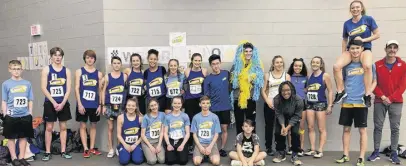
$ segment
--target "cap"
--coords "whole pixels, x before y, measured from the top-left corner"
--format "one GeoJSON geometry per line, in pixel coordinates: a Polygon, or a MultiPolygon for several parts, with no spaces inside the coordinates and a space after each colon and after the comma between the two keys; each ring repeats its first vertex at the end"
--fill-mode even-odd
{"type": "Polygon", "coordinates": [[[392,44],[396,44],[398,46],[399,45],[398,41],[394,40],[390,40],[386,43],[386,47],[387,47],[392,44]]]}

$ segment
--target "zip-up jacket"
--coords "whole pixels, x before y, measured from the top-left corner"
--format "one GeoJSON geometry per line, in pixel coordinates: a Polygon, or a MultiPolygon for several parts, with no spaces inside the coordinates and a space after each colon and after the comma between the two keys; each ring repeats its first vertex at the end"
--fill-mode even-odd
{"type": "Polygon", "coordinates": [[[377,85],[375,89],[374,88],[374,93],[376,97],[375,99],[375,103],[382,103],[381,97],[384,96],[388,97],[391,102],[398,103],[403,103],[403,98],[402,94],[403,94],[406,88],[406,64],[400,57],[396,57],[396,61],[391,70],[386,67],[385,64],[386,59],[384,58],[380,60],[375,63],[376,67],[377,79],[377,85]]]}

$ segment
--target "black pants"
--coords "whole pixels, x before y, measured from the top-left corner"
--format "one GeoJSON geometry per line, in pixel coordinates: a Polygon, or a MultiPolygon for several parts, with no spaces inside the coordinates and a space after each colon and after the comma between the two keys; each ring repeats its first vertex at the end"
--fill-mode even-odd
{"type": "Polygon", "coordinates": [[[272,149],[273,139],[273,135],[275,120],[276,122],[275,116],[275,112],[273,109],[269,108],[267,104],[265,102],[264,104],[264,109],[265,127],[265,145],[267,149],[272,149]]]}
{"type": "MultiPolygon", "coordinates": [[[[197,114],[201,112],[201,108],[199,104],[200,102],[200,98],[194,98],[192,99],[186,99],[183,105],[184,110],[185,108],[185,113],[188,114],[190,121],[190,123],[192,123],[193,117],[197,114]]],[[[188,143],[189,146],[193,146],[193,133],[190,133],[190,137],[188,143]]]]}
{"type": "Polygon", "coordinates": [[[249,98],[247,108],[245,109],[241,109],[238,105],[238,100],[234,100],[234,112],[236,124],[237,135],[242,132],[243,132],[242,128],[244,120],[247,119],[249,119],[254,122],[253,123],[254,127],[254,131],[253,131],[255,134],[256,116],[256,102],[250,99],[249,98]]]}
{"type": "Polygon", "coordinates": [[[174,147],[174,150],[170,151],[167,150],[167,146],[166,148],[165,155],[166,160],[165,160],[167,165],[179,164],[180,165],[186,165],[188,161],[188,144],[186,143],[182,151],[177,151],[177,148],[182,144],[183,140],[184,139],[180,139],[175,142],[175,140],[171,139],[169,139],[170,144],[174,147]]]}
{"type": "MultiPolygon", "coordinates": [[[[276,151],[284,151],[286,150],[286,146],[287,140],[286,142],[287,137],[286,136],[282,136],[281,133],[282,126],[277,122],[276,124],[275,122],[275,137],[276,151]]],[[[291,126],[290,132],[291,130],[291,145],[292,143],[291,150],[295,153],[297,153],[301,151],[300,144],[300,137],[299,133],[300,123],[298,122],[297,124],[292,127],[291,126]]],[[[285,127],[287,126],[290,118],[286,118],[285,116],[285,127]]]]}

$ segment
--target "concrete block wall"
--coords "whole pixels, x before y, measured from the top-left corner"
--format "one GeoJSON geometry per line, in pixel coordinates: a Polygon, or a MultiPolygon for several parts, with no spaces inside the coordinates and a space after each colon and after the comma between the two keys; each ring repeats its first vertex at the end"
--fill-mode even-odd
{"type": "MultiPolygon", "coordinates": [[[[31,1],[17,0],[2,0],[0,6],[0,66],[5,67],[7,62],[15,57],[27,55],[27,42],[48,40],[48,47],[61,46],[65,51],[66,55],[65,64],[74,71],[83,65],[81,58],[83,51],[89,48],[95,49],[98,56],[98,67],[105,72],[104,62],[109,60],[103,59],[106,47],[164,46],[168,45],[168,38],[169,32],[187,32],[187,41],[189,45],[196,45],[237,44],[242,40],[248,40],[254,43],[259,49],[265,69],[269,69],[271,60],[274,55],[280,55],[284,56],[287,68],[294,57],[303,57],[308,65],[312,56],[323,56],[328,68],[327,72],[332,74],[332,65],[341,51],[341,37],[343,22],[350,18],[348,7],[351,0],[309,0],[305,1],[295,0],[284,1],[272,0],[224,0],[210,1],[188,0],[73,0],[35,0],[31,1]],[[43,25],[44,35],[39,38],[30,38],[29,33],[29,26],[34,23],[39,23],[43,25]]],[[[379,0],[364,0],[367,8],[367,13],[375,18],[380,29],[381,38],[373,43],[374,60],[381,59],[384,55],[383,47],[386,41],[390,39],[396,39],[401,43],[399,55],[404,58],[402,48],[406,40],[406,16],[404,10],[406,6],[406,1],[400,0],[383,1],[379,0]]],[[[332,115],[328,116],[326,151],[341,151],[341,137],[342,127],[338,126],[339,107],[335,107],[332,115]]],[[[262,140],[262,147],[264,143],[263,101],[257,104],[258,133],[262,140]]],[[[107,148],[106,139],[106,121],[99,123],[98,146],[104,150],[107,148]]],[[[35,115],[39,117],[42,113],[43,94],[36,88],[35,115]]],[[[25,78],[30,80],[34,87],[39,88],[39,71],[25,72],[25,78]]],[[[372,109],[370,109],[368,135],[368,150],[372,150],[372,134],[373,130],[372,109]]],[[[354,129],[350,148],[355,151],[359,148],[358,140],[359,136],[354,129]]],[[[388,146],[390,131],[386,121],[383,136],[382,146],[388,146]]],[[[232,149],[236,129],[230,129],[229,141],[226,149],[232,149]]],[[[400,143],[405,144],[406,130],[402,123],[400,143]]],[[[8,71],[0,71],[0,80],[4,81],[9,77],[8,71]]],[[[78,125],[73,119],[68,123],[71,128],[78,125]]],[[[231,68],[231,63],[224,63],[223,68],[227,69],[231,68]]],[[[72,112],[74,117],[74,99],[72,95],[72,112]]],[[[306,138],[306,149],[309,142],[306,138]]],[[[209,68],[208,64],[203,65],[209,68]]]]}

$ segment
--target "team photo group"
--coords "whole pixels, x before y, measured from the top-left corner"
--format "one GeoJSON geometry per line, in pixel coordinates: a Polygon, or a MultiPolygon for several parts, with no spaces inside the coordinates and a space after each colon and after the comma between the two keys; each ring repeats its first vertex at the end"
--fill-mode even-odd
{"type": "Polygon", "coordinates": [[[221,55],[212,54],[208,59],[209,67],[204,67],[201,53],[193,53],[188,68],[183,71],[179,69],[181,63],[176,59],[170,59],[164,66],[158,65],[160,53],[152,47],[147,54],[147,68],[140,54],[135,53],[130,56],[130,66],[123,66],[121,58],[113,55],[110,60],[111,72],[103,74],[95,65],[97,58],[95,50],[85,50],[82,56],[84,65],[79,69],[71,69],[62,63],[65,56],[63,46],[53,47],[49,52],[51,64],[42,68],[40,88],[33,88],[29,80],[24,80],[22,65],[18,59],[9,61],[8,67],[11,77],[2,84],[3,137],[8,139],[7,145],[13,166],[27,166],[31,164],[24,159],[28,138],[34,138],[33,120],[33,89],[41,89],[42,95],[36,95],[35,98],[44,98],[42,116],[45,123],[45,148],[39,160],[46,161],[52,160],[51,145],[54,127],[59,126],[61,147],[60,157],[72,160],[71,152],[66,151],[67,139],[67,121],[74,118],[80,125],[80,135],[83,148],[83,158],[94,156],[118,157],[117,165],[138,164],[150,164],[185,165],[189,163],[196,165],[207,162],[213,165],[250,166],[271,166],[287,160],[296,166],[303,165],[300,157],[311,156],[317,159],[323,158],[328,133],[326,126],[342,126],[342,156],[336,158],[333,163],[352,163],[363,167],[366,161],[374,161],[379,160],[384,121],[388,112],[390,124],[390,142],[393,149],[386,160],[395,164],[401,164],[398,154],[399,131],[403,102],[402,94],[406,88],[406,64],[397,54],[400,44],[395,40],[388,40],[384,46],[380,46],[386,53],[381,60],[373,62],[372,42],[380,38],[378,25],[372,16],[367,15],[363,2],[355,0],[348,7],[353,17],[343,23],[342,40],[342,52],[337,54],[332,74],[327,74],[324,56],[315,56],[307,63],[304,58],[298,57],[288,61],[284,55],[275,55],[270,62],[264,62],[258,48],[253,43],[246,41],[238,45],[231,69],[223,69],[221,55]],[[107,119],[107,141],[108,152],[103,153],[96,148],[96,132],[105,130],[96,127],[100,119],[107,119]],[[359,143],[358,159],[350,161],[350,148],[351,130],[353,125],[358,129],[360,138],[351,142],[359,143]],[[264,103],[263,114],[265,125],[256,124],[257,103],[264,103]],[[339,121],[327,124],[326,120],[334,108],[340,108],[339,121]],[[236,136],[228,135],[231,120],[235,120],[236,136]],[[368,139],[373,140],[373,153],[366,155],[368,139]],[[260,138],[256,133],[256,129],[265,129],[265,138],[260,138]],[[225,150],[226,142],[236,143],[233,150],[225,150]],[[373,107],[369,114],[373,114],[373,122],[368,122],[368,107],[373,107]],[[221,157],[229,157],[227,164],[221,163],[221,157]],[[367,134],[367,126],[373,127],[373,134],[367,134]],[[264,69],[264,64],[271,64],[269,69],[264,69]],[[67,101],[73,95],[77,101],[67,101]],[[259,147],[263,141],[266,148],[259,147]],[[309,148],[304,148],[306,143],[310,143],[309,148]],[[316,132],[319,136],[316,146],[316,132]]]}

